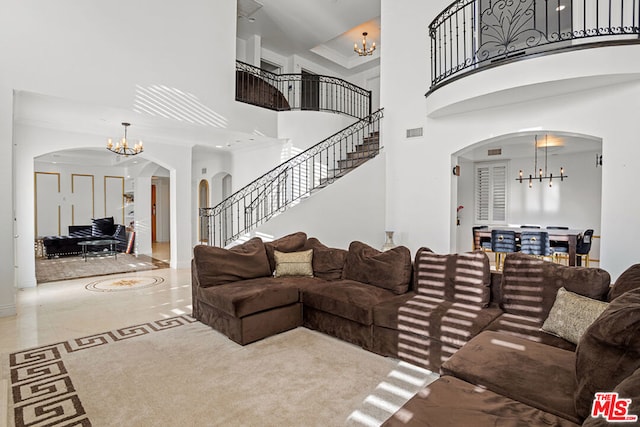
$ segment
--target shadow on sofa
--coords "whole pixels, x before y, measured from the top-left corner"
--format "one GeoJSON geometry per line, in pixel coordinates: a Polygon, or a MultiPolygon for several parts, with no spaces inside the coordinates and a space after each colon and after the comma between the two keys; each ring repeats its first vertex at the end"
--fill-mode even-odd
{"type": "Polygon", "coordinates": [[[116,240],[119,242],[116,246],[117,252],[125,252],[127,247],[127,242],[126,229],[123,225],[114,223],[113,217],[101,218],[93,219],[91,225],[70,225],[68,236],[48,236],[43,238],[43,244],[46,256],[48,258],[63,256],[78,255],[82,253],[82,248],[78,243],[83,241],[92,240],[116,240]]]}

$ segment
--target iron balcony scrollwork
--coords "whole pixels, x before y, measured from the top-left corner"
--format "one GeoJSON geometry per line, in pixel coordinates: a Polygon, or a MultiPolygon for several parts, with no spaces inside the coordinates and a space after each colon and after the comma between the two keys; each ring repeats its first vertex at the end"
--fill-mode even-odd
{"type": "Polygon", "coordinates": [[[587,47],[596,47],[602,43],[615,44],[640,43],[640,1],[634,0],[461,0],[453,3],[433,20],[429,27],[429,35],[431,42],[431,92],[465,73],[496,65],[497,60],[505,63],[514,58],[587,47]]]}

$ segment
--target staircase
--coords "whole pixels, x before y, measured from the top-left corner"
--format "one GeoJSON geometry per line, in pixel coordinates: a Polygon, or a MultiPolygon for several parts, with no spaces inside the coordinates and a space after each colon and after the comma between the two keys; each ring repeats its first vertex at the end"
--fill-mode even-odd
{"type": "Polygon", "coordinates": [[[200,209],[200,219],[208,224],[208,245],[225,247],[275,216],[296,205],[316,191],[329,185],[380,153],[380,126],[384,111],[380,109],[367,117],[363,118],[276,167],[232,195],[214,207],[200,209]]]}

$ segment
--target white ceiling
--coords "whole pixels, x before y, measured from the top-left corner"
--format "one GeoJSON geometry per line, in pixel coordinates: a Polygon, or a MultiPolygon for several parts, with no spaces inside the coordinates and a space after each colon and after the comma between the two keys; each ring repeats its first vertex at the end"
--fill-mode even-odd
{"type": "Polygon", "coordinates": [[[286,57],[297,55],[331,69],[335,69],[345,76],[378,66],[381,48],[380,11],[380,0],[256,0],[238,0],[239,14],[237,25],[237,37],[246,40],[255,35],[259,35],[264,48],[286,57]],[[373,56],[359,57],[353,50],[354,43],[360,43],[365,30],[369,34],[367,38],[368,46],[375,41],[377,48],[373,56]],[[250,12],[258,7],[256,11],[247,16],[244,10],[250,12]]]}

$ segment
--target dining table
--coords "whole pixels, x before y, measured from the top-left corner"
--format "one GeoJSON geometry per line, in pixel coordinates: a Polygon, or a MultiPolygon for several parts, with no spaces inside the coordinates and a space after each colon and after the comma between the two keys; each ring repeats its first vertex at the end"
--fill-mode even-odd
{"type": "Polygon", "coordinates": [[[499,230],[514,231],[518,240],[520,237],[520,233],[524,231],[544,231],[548,233],[550,241],[559,241],[568,243],[568,258],[569,266],[576,266],[576,250],[578,238],[583,232],[585,230],[579,229],[550,229],[542,228],[538,229],[504,226],[489,226],[487,227],[478,229],[474,229],[474,249],[482,249],[481,244],[481,238],[486,237],[491,238],[491,234],[492,230],[499,230]]]}

